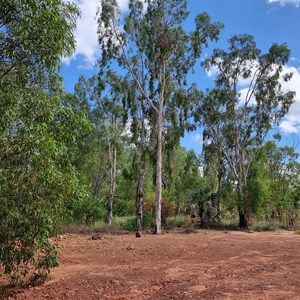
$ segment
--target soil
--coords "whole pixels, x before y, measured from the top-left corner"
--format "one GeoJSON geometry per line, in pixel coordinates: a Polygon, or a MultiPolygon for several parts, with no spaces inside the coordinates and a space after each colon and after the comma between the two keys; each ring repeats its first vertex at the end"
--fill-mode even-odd
{"type": "Polygon", "coordinates": [[[15,289],[5,296],[0,294],[1,299],[36,300],[69,299],[88,300],[109,299],[113,300],[130,299],[253,299],[300,299],[300,235],[296,235],[291,231],[263,232],[197,230],[188,233],[178,232],[167,233],[160,235],[144,234],[138,239],[134,233],[118,235],[108,234],[89,235],[67,234],[57,240],[60,255],[59,260],[60,266],[52,271],[50,280],[45,284],[40,286],[15,289]]]}

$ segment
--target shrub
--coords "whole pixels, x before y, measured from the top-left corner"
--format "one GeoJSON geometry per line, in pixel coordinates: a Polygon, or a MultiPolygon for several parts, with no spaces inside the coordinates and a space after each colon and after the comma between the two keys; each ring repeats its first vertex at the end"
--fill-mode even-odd
{"type": "MultiPolygon", "coordinates": [[[[167,220],[168,217],[174,216],[175,210],[175,205],[173,202],[169,202],[166,198],[162,198],[161,216],[162,226],[166,226],[167,220]]],[[[151,198],[153,199],[146,201],[144,208],[145,215],[150,214],[152,217],[153,218],[155,210],[155,198],[151,198]]]]}
{"type": "Polygon", "coordinates": [[[135,231],[136,229],[136,217],[130,217],[125,221],[127,222],[121,223],[121,228],[125,230],[131,231],[135,231]]]}

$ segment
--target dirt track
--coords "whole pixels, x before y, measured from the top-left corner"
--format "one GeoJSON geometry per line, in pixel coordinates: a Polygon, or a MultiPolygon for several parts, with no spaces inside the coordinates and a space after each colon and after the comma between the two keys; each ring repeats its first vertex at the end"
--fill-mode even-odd
{"type": "Polygon", "coordinates": [[[136,238],[134,234],[122,235],[102,235],[100,240],[92,240],[90,235],[65,235],[63,239],[58,242],[60,249],[60,267],[52,271],[52,279],[44,285],[21,290],[7,299],[29,300],[52,299],[92,300],[109,299],[239,299],[300,299],[300,236],[287,231],[260,233],[214,231],[205,230],[190,234],[174,233],[165,234],[158,236],[147,234],[140,238],[136,238]]]}

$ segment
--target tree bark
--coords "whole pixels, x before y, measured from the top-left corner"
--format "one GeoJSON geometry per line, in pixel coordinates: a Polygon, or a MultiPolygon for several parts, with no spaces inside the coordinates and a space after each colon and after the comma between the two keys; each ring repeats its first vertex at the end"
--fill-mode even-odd
{"type": "Polygon", "coordinates": [[[235,129],[235,143],[236,169],[238,177],[236,178],[238,183],[237,185],[238,189],[239,197],[239,227],[244,228],[248,228],[250,219],[250,209],[248,196],[247,189],[247,177],[246,175],[244,166],[245,162],[244,155],[240,142],[240,127],[239,130],[235,129]]]}
{"type": "Polygon", "coordinates": [[[107,222],[110,226],[112,224],[113,212],[113,201],[115,192],[116,180],[116,165],[117,157],[116,159],[117,154],[116,147],[114,146],[109,146],[109,153],[110,173],[110,185],[109,189],[108,208],[108,217],[107,222]]]}
{"type": "Polygon", "coordinates": [[[136,196],[136,203],[137,227],[137,231],[141,231],[142,230],[143,222],[143,208],[144,192],[144,188],[145,168],[145,123],[143,119],[142,118],[141,130],[141,134],[140,139],[141,137],[140,146],[140,159],[139,174],[139,178],[136,196]]]}
{"type": "Polygon", "coordinates": [[[223,175],[223,164],[222,155],[222,151],[219,146],[218,150],[218,154],[217,171],[217,191],[216,195],[217,199],[216,199],[217,215],[217,219],[219,223],[221,220],[221,194],[222,190],[221,187],[223,175]]]}
{"type": "Polygon", "coordinates": [[[239,227],[242,228],[248,228],[250,224],[250,207],[247,191],[243,191],[241,195],[240,193],[241,201],[241,208],[239,214],[239,227]]]}
{"type": "Polygon", "coordinates": [[[248,227],[248,223],[246,219],[245,215],[242,211],[239,215],[239,227],[242,228],[246,228],[248,227]]]}
{"type": "Polygon", "coordinates": [[[101,172],[99,168],[95,182],[91,181],[91,186],[93,187],[92,190],[92,194],[94,197],[98,197],[102,188],[103,183],[103,179],[104,177],[101,172]]]}
{"type": "Polygon", "coordinates": [[[160,108],[157,114],[157,151],[156,172],[156,201],[155,212],[154,229],[154,233],[156,234],[160,234],[161,232],[161,214],[162,192],[162,141],[163,119],[163,111],[161,105],[160,108]]]}

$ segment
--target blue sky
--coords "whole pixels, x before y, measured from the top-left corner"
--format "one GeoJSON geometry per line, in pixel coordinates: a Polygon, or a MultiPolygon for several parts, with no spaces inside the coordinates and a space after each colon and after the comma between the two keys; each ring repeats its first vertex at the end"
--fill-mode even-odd
{"type": "MultiPolygon", "coordinates": [[[[267,51],[273,43],[285,43],[291,48],[291,58],[288,64],[285,68],[285,71],[292,71],[294,74],[292,81],[284,88],[296,91],[296,97],[295,102],[292,106],[289,113],[277,129],[283,136],[283,143],[288,144],[292,143],[297,145],[300,138],[300,36],[299,32],[300,28],[300,0],[188,0],[190,15],[187,24],[187,28],[193,28],[193,20],[197,13],[206,12],[211,16],[213,21],[221,21],[225,26],[217,43],[212,43],[209,49],[204,49],[203,54],[204,57],[210,54],[213,48],[227,48],[227,40],[235,34],[252,34],[255,38],[257,45],[263,52],[267,51]]],[[[76,51],[71,57],[63,59],[61,74],[64,78],[66,91],[72,92],[80,74],[82,74],[88,77],[98,71],[94,66],[96,61],[100,54],[97,42],[97,35],[96,31],[97,27],[95,19],[96,11],[99,0],[72,0],[78,5],[82,12],[81,18],[78,20],[75,35],[77,43],[76,51]]],[[[188,134],[182,139],[182,145],[199,153],[201,150],[201,130],[188,134]]],[[[204,72],[199,72],[195,79],[201,88],[205,89],[206,87],[211,85],[212,79],[209,75],[204,72]]],[[[118,0],[121,9],[125,14],[127,8],[128,0],[118,0]]]]}

